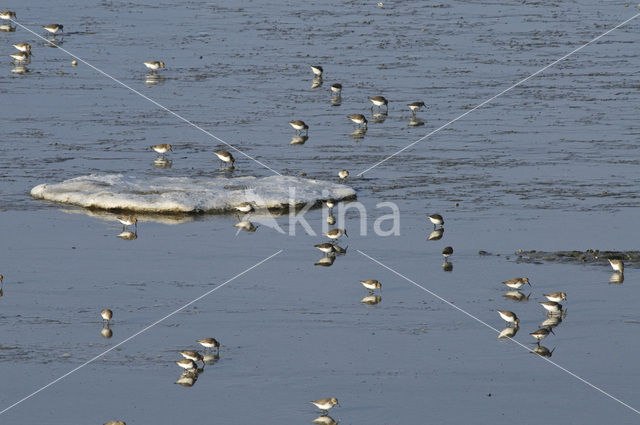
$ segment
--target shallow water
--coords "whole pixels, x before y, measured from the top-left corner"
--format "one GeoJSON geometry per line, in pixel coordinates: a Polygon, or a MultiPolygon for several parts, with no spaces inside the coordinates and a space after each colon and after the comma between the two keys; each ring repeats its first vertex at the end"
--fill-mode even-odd
{"type": "MultiPolygon", "coordinates": [[[[35,53],[25,75],[16,75],[7,60],[0,70],[0,91],[8,100],[0,149],[3,296],[1,313],[0,375],[7,384],[0,393],[1,410],[281,249],[277,256],[2,415],[6,423],[103,423],[118,417],[129,424],[192,422],[311,422],[318,414],[308,400],[336,395],[342,404],[330,414],[342,423],[497,422],[541,420],[636,423],[636,414],[519,346],[500,339],[492,331],[357,253],[359,249],[500,330],[504,324],[494,310],[513,309],[523,321],[516,339],[527,345],[546,315],[537,303],[545,292],[567,291],[567,317],[542,344],[554,349],[552,360],[634,407],[639,408],[636,328],[639,322],[636,268],[627,268],[623,285],[610,284],[611,269],[600,264],[520,264],[512,260],[515,250],[637,249],[638,166],[636,116],[638,99],[636,32],[640,21],[634,21],[358,179],[356,174],[638,12],[636,6],[609,2],[385,2],[384,7],[363,3],[254,1],[222,5],[199,3],[36,2],[3,4],[31,28],[56,21],[65,24],[64,47],[282,173],[336,181],[339,168],[350,169],[359,200],[368,210],[367,235],[360,235],[354,208],[346,216],[348,252],[328,268],[313,265],[323,255],[312,246],[326,240],[297,227],[295,238],[262,225],[254,232],[237,232],[233,216],[196,216],[168,222],[141,221],[135,241],[116,238],[123,228],[112,218],[29,198],[34,185],[95,173],[120,173],[141,177],[222,176],[212,151],[224,146],[83,65],[71,67],[71,58],[43,44],[23,30],[0,34],[7,55],[13,42],[30,41],[35,53]],[[179,349],[196,349],[195,339],[215,335],[223,344],[220,361],[207,367],[192,388],[177,386],[179,349]],[[380,93],[390,99],[390,112],[384,123],[372,123],[362,139],[349,136],[355,130],[345,115],[370,112],[367,97],[380,93]],[[375,204],[395,201],[401,210],[400,237],[375,237],[372,222],[390,211],[375,204]],[[533,284],[528,302],[506,300],[500,281],[528,275],[533,284]],[[360,302],[368,293],[357,281],[373,277],[383,282],[382,302],[372,307],[360,302]],[[172,168],[155,168],[149,144],[172,143],[172,168]],[[437,211],[445,216],[445,235],[440,241],[426,241],[432,227],[424,216],[437,211]],[[142,60],[161,59],[168,65],[156,84],[148,84],[142,60]],[[309,138],[304,145],[291,145],[293,118],[310,124],[309,138]],[[102,338],[99,310],[114,309],[113,338],[102,338]],[[417,113],[423,126],[409,126],[411,114],[404,104],[423,99],[430,108],[417,113]],[[325,67],[324,85],[313,90],[310,63],[325,67]],[[336,80],[344,86],[341,106],[331,106],[329,87],[336,80]],[[453,272],[443,272],[440,251],[453,245],[453,272]],[[502,255],[479,256],[479,249],[502,255]]],[[[269,176],[272,172],[239,155],[233,176],[269,176]]],[[[305,216],[315,233],[322,232],[322,210],[312,210],[305,216]]],[[[288,232],[288,217],[278,217],[278,225],[288,232]]]]}

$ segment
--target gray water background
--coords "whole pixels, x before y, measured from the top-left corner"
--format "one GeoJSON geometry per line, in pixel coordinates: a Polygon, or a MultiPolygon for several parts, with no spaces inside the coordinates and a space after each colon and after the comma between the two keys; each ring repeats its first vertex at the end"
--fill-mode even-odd
{"type": "MultiPolygon", "coordinates": [[[[35,53],[27,75],[12,74],[8,55],[0,72],[0,92],[4,99],[0,168],[2,209],[1,272],[5,275],[0,322],[3,337],[0,346],[0,410],[281,249],[283,253],[1,416],[2,423],[41,424],[100,424],[116,418],[135,424],[285,422],[310,423],[318,414],[308,400],[336,395],[342,404],[331,413],[343,423],[492,423],[553,421],[575,423],[637,423],[636,414],[511,342],[496,340],[495,333],[360,255],[358,248],[501,330],[503,325],[495,309],[515,310],[523,321],[517,339],[526,344],[543,319],[542,294],[560,289],[569,293],[567,318],[542,344],[555,349],[552,360],[638,409],[638,270],[629,266],[622,286],[607,283],[612,271],[604,264],[518,264],[511,254],[518,249],[636,249],[638,237],[637,108],[639,98],[637,34],[640,22],[634,21],[360,178],[350,180],[369,214],[368,235],[358,235],[355,212],[349,213],[349,253],[327,269],[315,266],[323,236],[281,235],[267,227],[236,235],[233,216],[204,216],[175,225],[141,221],[137,241],[116,239],[121,225],[28,197],[31,186],[93,173],[123,173],[140,176],[220,176],[212,151],[222,145],[85,66],[71,67],[71,58],[22,30],[0,34],[3,55],[12,53],[12,42],[30,41],[35,53]],[[195,338],[215,336],[224,344],[219,362],[206,368],[193,388],[177,386],[179,349],[196,349],[195,338]],[[401,236],[378,238],[371,232],[378,202],[395,201],[401,209],[401,236]],[[501,280],[528,275],[534,284],[526,304],[505,299],[501,280]],[[357,281],[375,277],[383,283],[382,302],[374,307],[359,302],[367,294],[357,281]],[[174,144],[171,169],[155,169],[149,144],[174,144]],[[445,238],[429,242],[426,215],[435,211],[446,216],[445,238]],[[113,339],[101,338],[98,312],[107,306],[114,310],[113,339]],[[453,245],[453,272],[442,271],[441,249],[453,245]],[[501,256],[478,256],[480,248],[501,256]]],[[[621,2],[387,2],[379,9],[374,2],[91,2],[33,2],[5,2],[29,28],[59,21],[68,33],[62,46],[284,174],[336,180],[337,170],[361,171],[636,13],[638,5],[621,2]],[[346,114],[369,113],[367,97],[380,94],[390,99],[390,114],[383,124],[371,123],[364,139],[350,138],[353,127],[346,114]],[[168,64],[160,84],[148,85],[142,60],[160,59],[168,64]],[[291,146],[291,119],[302,119],[310,125],[309,139],[303,146],[291,146]],[[412,128],[406,102],[424,100],[430,108],[417,114],[426,125],[412,128]],[[310,63],[325,67],[324,86],[312,90],[310,63]],[[329,84],[343,83],[342,105],[331,106],[329,84]]],[[[238,155],[236,175],[270,176],[269,171],[238,155]]],[[[316,233],[323,227],[321,210],[306,214],[316,233]]]]}

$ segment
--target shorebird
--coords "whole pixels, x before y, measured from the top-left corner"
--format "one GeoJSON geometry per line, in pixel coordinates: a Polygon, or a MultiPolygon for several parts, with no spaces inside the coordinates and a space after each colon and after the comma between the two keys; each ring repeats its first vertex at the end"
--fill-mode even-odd
{"type": "Polygon", "coordinates": [[[517,289],[521,288],[524,284],[529,284],[531,287],[531,285],[528,278],[524,277],[516,277],[518,278],[514,278],[507,281],[501,282],[510,288],[517,289]]]}
{"type": "Polygon", "coordinates": [[[328,199],[325,201],[328,208],[331,209],[335,206],[335,200],[333,199],[328,199]]]}
{"type": "Polygon", "coordinates": [[[548,312],[554,314],[560,313],[562,310],[562,305],[557,302],[551,301],[547,301],[549,302],[540,302],[539,304],[548,312]]]}
{"type": "Polygon", "coordinates": [[[30,54],[31,52],[31,46],[29,43],[21,42],[22,43],[18,43],[11,45],[15,48],[20,51],[25,52],[30,54]]]}
{"type": "Polygon", "coordinates": [[[243,213],[247,213],[251,212],[255,210],[253,206],[250,202],[243,202],[235,207],[238,211],[243,213]]]}
{"type": "Polygon", "coordinates": [[[622,260],[614,259],[608,259],[609,262],[614,272],[618,272],[622,274],[624,271],[624,264],[622,260]]]}
{"type": "Polygon", "coordinates": [[[497,312],[503,320],[504,320],[508,323],[513,323],[517,326],[519,324],[519,320],[515,313],[514,313],[510,311],[505,311],[497,310],[497,312]]]}
{"type": "Polygon", "coordinates": [[[219,352],[220,344],[215,338],[208,337],[210,338],[205,338],[197,340],[196,342],[197,342],[201,345],[206,348],[214,348],[218,350],[219,352]]]}
{"type": "Polygon", "coordinates": [[[50,33],[55,34],[56,34],[63,31],[63,25],[59,24],[51,24],[49,25],[43,26],[44,29],[50,33]]]}
{"type": "Polygon", "coordinates": [[[444,221],[443,217],[439,214],[433,214],[427,217],[429,218],[429,219],[434,226],[434,228],[435,230],[437,225],[442,226],[443,226],[444,222],[444,221]]]}
{"type": "Polygon", "coordinates": [[[105,320],[108,326],[113,316],[113,312],[109,309],[105,309],[101,311],[101,316],[103,320],[103,324],[105,320]]]}
{"type": "Polygon", "coordinates": [[[197,365],[193,360],[184,358],[186,359],[179,360],[174,362],[179,366],[184,369],[191,370],[197,369],[197,365]]]}
{"type": "Polygon", "coordinates": [[[567,294],[563,292],[552,292],[554,293],[546,294],[542,294],[550,301],[559,302],[567,299],[567,294]]]}
{"type": "Polygon", "coordinates": [[[180,351],[180,353],[185,359],[189,359],[195,362],[200,362],[204,363],[203,356],[199,353],[195,351],[185,350],[184,351],[180,351]]]}
{"type": "Polygon", "coordinates": [[[442,250],[442,254],[445,258],[446,259],[453,254],[453,249],[451,246],[447,246],[442,250]]]}
{"type": "Polygon", "coordinates": [[[372,108],[372,111],[374,106],[381,108],[383,106],[385,106],[388,112],[388,101],[385,97],[381,96],[373,96],[375,97],[371,97],[367,98],[372,102],[371,110],[372,108]]]}
{"type": "Polygon", "coordinates": [[[26,62],[30,57],[30,53],[22,51],[21,51],[8,55],[13,58],[15,62],[26,62]]]}
{"type": "Polygon", "coordinates": [[[6,10],[1,12],[0,13],[0,19],[5,20],[17,19],[16,18],[16,13],[13,11],[6,10]]]}
{"type": "Polygon", "coordinates": [[[149,69],[153,71],[155,71],[162,68],[165,68],[165,63],[162,61],[148,61],[142,63],[149,69]]]}
{"type": "Polygon", "coordinates": [[[326,411],[327,411],[336,405],[340,406],[339,405],[337,398],[325,398],[315,401],[311,401],[311,403],[321,410],[326,411]]]}
{"type": "Polygon", "coordinates": [[[104,424],[105,425],[125,425],[127,424],[123,421],[117,421],[113,420],[115,421],[110,421],[104,424]]]}
{"type": "Polygon", "coordinates": [[[304,130],[308,136],[308,132],[309,126],[301,120],[293,120],[295,121],[290,121],[289,124],[299,133],[303,131],[304,130]]]}
{"type": "Polygon", "coordinates": [[[349,119],[353,122],[358,125],[360,125],[363,127],[367,127],[368,122],[366,118],[363,114],[353,114],[348,116],[349,119]]]}
{"type": "Polygon", "coordinates": [[[370,279],[368,280],[364,280],[359,282],[372,293],[376,289],[381,289],[381,283],[378,281],[374,279],[370,279]]]}
{"type": "Polygon", "coordinates": [[[233,168],[234,166],[235,159],[234,158],[229,152],[225,151],[216,151],[215,154],[223,163],[229,163],[232,165],[229,167],[233,168]]]}
{"type": "Polygon", "coordinates": [[[322,66],[313,65],[309,66],[311,67],[313,74],[317,77],[322,77],[323,71],[323,70],[322,66]]]}
{"type": "Polygon", "coordinates": [[[339,96],[341,93],[342,88],[342,84],[338,83],[335,83],[331,85],[331,90],[334,94],[339,96]]]}
{"type": "Polygon", "coordinates": [[[535,331],[530,333],[530,335],[534,337],[537,341],[538,345],[539,345],[541,340],[546,337],[549,333],[553,333],[553,331],[551,327],[547,327],[545,328],[541,328],[535,331]]]}
{"type": "Polygon", "coordinates": [[[343,180],[349,177],[349,171],[344,169],[340,170],[339,169],[338,175],[341,180],[343,180]]]}
{"type": "Polygon", "coordinates": [[[332,240],[337,241],[343,234],[348,237],[346,229],[339,229],[335,228],[323,234],[328,237],[332,240]]]}
{"type": "Polygon", "coordinates": [[[158,145],[153,145],[149,147],[157,153],[163,155],[167,152],[172,150],[172,146],[169,144],[156,144],[158,145]]]}
{"type": "Polygon", "coordinates": [[[136,217],[132,215],[128,216],[123,216],[117,217],[117,219],[122,225],[123,223],[123,231],[125,231],[126,227],[131,225],[135,225],[136,233],[137,231],[137,221],[138,221],[136,217]]]}
{"type": "Polygon", "coordinates": [[[425,103],[423,102],[415,102],[408,104],[408,105],[410,109],[413,113],[413,115],[416,115],[416,112],[420,110],[421,108],[425,106],[425,103]]]}

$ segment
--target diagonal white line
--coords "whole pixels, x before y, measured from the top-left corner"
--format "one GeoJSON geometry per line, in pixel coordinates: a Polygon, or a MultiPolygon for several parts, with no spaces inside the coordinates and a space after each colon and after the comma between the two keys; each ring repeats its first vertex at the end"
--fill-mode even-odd
{"type": "Polygon", "coordinates": [[[234,280],[252,270],[267,261],[281,253],[284,250],[280,250],[248,268],[219,285],[167,315],[137,332],[115,345],[68,372],[37,390],[0,411],[0,415],[1,415],[44,390],[70,375],[98,359],[153,327],[169,318],[217,290],[223,287],[234,280]]]}
{"type": "MultiPolygon", "coordinates": [[[[360,250],[357,250],[360,254],[374,262],[398,276],[450,306],[483,325],[499,334],[500,331],[482,320],[445,299],[409,278],[360,250]]],[[[540,356],[535,356],[544,360],[563,371],[606,396],[626,407],[639,415],[640,411],[636,409],[591,383],[553,361],[546,357],[540,356]]],[[[506,337],[529,352],[531,351],[527,346],[512,338],[506,337]]]]}
{"type": "Polygon", "coordinates": [[[222,143],[244,156],[252,160],[267,169],[278,175],[282,175],[277,171],[260,161],[251,156],[208,131],[177,113],[173,111],[156,101],[102,70],[74,54],[42,36],[27,27],[12,19],[9,20],[37,37],[41,39],[88,66],[101,74],[162,109],[191,126],[197,129],[205,134],[222,143]]]}
{"type": "Polygon", "coordinates": [[[582,45],[523,79],[483,102],[452,120],[444,124],[417,140],[411,143],[398,151],[378,162],[372,166],[357,174],[358,178],[359,177],[390,159],[410,148],[420,142],[435,134],[459,120],[478,109],[489,103],[534,77],[593,43],[617,29],[623,26],[640,15],[640,13],[635,15],[582,45]]]}

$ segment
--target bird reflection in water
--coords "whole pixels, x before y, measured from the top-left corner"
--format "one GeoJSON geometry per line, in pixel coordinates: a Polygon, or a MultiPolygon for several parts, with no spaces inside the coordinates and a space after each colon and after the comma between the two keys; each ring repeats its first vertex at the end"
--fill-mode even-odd
{"type": "Polygon", "coordinates": [[[133,232],[126,230],[118,234],[117,237],[128,241],[135,240],[138,238],[137,231],[135,232],[133,232]]]}
{"type": "Polygon", "coordinates": [[[379,124],[384,123],[388,116],[389,115],[385,112],[380,112],[372,115],[372,122],[377,123],[379,124]]]}
{"type": "Polygon", "coordinates": [[[113,331],[107,326],[108,327],[104,327],[101,331],[101,335],[106,339],[108,339],[112,337],[113,335],[113,331]]]}
{"type": "Polygon", "coordinates": [[[432,241],[432,240],[435,241],[439,240],[443,237],[444,231],[444,227],[443,229],[442,227],[432,231],[428,236],[427,240],[432,241]]]}
{"type": "Polygon", "coordinates": [[[498,338],[498,339],[507,338],[513,338],[517,333],[519,329],[519,327],[516,323],[516,325],[512,327],[509,326],[504,329],[499,333],[498,338]]]}
{"type": "Polygon", "coordinates": [[[361,300],[361,304],[362,303],[369,305],[375,305],[381,302],[383,298],[379,295],[375,295],[371,294],[372,295],[368,295],[361,300]]]}
{"type": "Polygon", "coordinates": [[[247,220],[241,220],[233,225],[240,230],[248,232],[255,232],[259,226],[256,226],[251,222],[247,220]]]}
{"type": "Polygon", "coordinates": [[[184,387],[192,387],[197,380],[200,373],[197,369],[193,369],[189,370],[186,370],[180,375],[178,379],[175,383],[184,387]]]}
{"type": "Polygon", "coordinates": [[[365,137],[367,131],[367,127],[357,127],[350,135],[350,137],[354,139],[361,139],[365,137]]]}
{"type": "Polygon", "coordinates": [[[159,157],[154,160],[153,165],[154,167],[159,168],[171,168],[172,166],[172,161],[167,159],[163,157],[159,157]]]}
{"type": "Polygon", "coordinates": [[[320,425],[337,425],[338,423],[333,418],[328,415],[322,415],[312,421],[312,423],[314,423],[320,425]]]}
{"type": "Polygon", "coordinates": [[[145,76],[145,82],[148,87],[150,87],[154,85],[163,85],[166,79],[165,77],[159,74],[154,73],[150,73],[145,76]]]}
{"type": "Polygon", "coordinates": [[[309,137],[308,135],[294,135],[291,140],[290,143],[292,145],[301,145],[305,144],[309,137]]]}
{"type": "Polygon", "coordinates": [[[320,259],[314,263],[314,265],[319,266],[328,267],[332,266],[335,260],[336,256],[333,252],[330,255],[324,256],[320,259]]]}
{"type": "Polygon", "coordinates": [[[453,263],[450,262],[446,260],[445,261],[442,265],[443,270],[446,272],[451,272],[453,269],[453,263]]]}
{"type": "Polygon", "coordinates": [[[418,118],[414,117],[412,117],[409,122],[408,125],[412,127],[417,126],[422,126],[425,124],[424,121],[418,118]]]}
{"type": "Polygon", "coordinates": [[[321,87],[323,83],[323,79],[320,77],[314,77],[312,81],[311,89],[315,89],[321,87]]]}
{"type": "Polygon", "coordinates": [[[623,274],[615,272],[610,276],[609,281],[610,283],[615,284],[622,284],[624,281],[624,274],[623,274]]]}
{"type": "Polygon", "coordinates": [[[509,291],[503,295],[503,297],[516,301],[528,301],[531,294],[525,295],[520,291],[514,290],[516,291],[509,291]]]}
{"type": "Polygon", "coordinates": [[[16,31],[16,27],[15,26],[3,24],[4,25],[0,25],[0,32],[14,32],[16,31]]]}
{"type": "Polygon", "coordinates": [[[530,352],[544,357],[551,357],[555,348],[555,347],[551,350],[550,350],[546,347],[539,345],[538,345],[530,352]]]}

